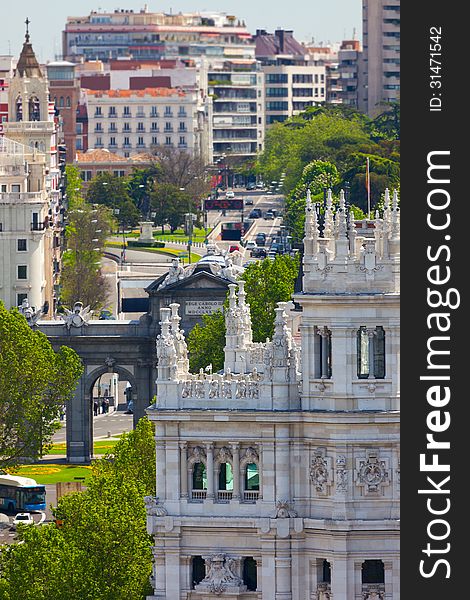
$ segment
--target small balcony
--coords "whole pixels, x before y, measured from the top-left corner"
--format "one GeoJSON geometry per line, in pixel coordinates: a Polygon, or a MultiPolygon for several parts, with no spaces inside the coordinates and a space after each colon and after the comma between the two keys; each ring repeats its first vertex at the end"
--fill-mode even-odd
{"type": "Polygon", "coordinates": [[[108,113],[108,118],[113,118],[113,119],[118,117],[119,116],[115,113],[108,113]]]}
{"type": "Polygon", "coordinates": [[[259,492],[258,490],[254,491],[254,490],[247,491],[245,490],[243,494],[243,498],[244,502],[249,503],[255,503],[258,501],[259,497],[259,492]]]}
{"type": "Polygon", "coordinates": [[[97,133],[103,133],[104,131],[102,127],[95,127],[94,132],[97,133]]]}
{"type": "Polygon", "coordinates": [[[146,132],[146,128],[144,127],[140,128],[137,128],[136,131],[138,133],[144,133],[146,132]]]}
{"type": "Polygon", "coordinates": [[[116,127],[109,127],[108,129],[108,133],[116,133],[114,134],[118,133],[118,131],[116,127]]]}
{"type": "Polygon", "coordinates": [[[204,498],[205,500],[207,495],[207,490],[192,490],[191,493],[191,500],[194,501],[199,502],[203,502],[204,498]]]}
{"type": "Polygon", "coordinates": [[[186,112],[187,111],[180,111],[180,113],[179,111],[177,115],[178,117],[179,118],[186,118],[188,116],[186,112]]]}
{"type": "Polygon", "coordinates": [[[164,112],[163,115],[164,118],[172,118],[174,115],[174,113],[172,112],[164,112]]]}
{"type": "Polygon", "coordinates": [[[123,113],[122,116],[124,118],[132,118],[132,114],[130,113],[123,113]]]}
{"type": "Polygon", "coordinates": [[[35,222],[31,223],[31,231],[43,231],[48,227],[48,223],[45,221],[43,222],[35,222]]]}
{"type": "Polygon", "coordinates": [[[146,116],[144,112],[137,112],[136,114],[136,118],[145,118],[146,116]]]}
{"type": "Polygon", "coordinates": [[[221,490],[217,491],[217,496],[218,502],[225,503],[229,503],[232,498],[233,491],[221,490]]]}
{"type": "Polygon", "coordinates": [[[173,127],[168,127],[170,128],[165,127],[164,132],[165,133],[173,133],[174,130],[173,127]]]}
{"type": "Polygon", "coordinates": [[[178,143],[178,148],[185,149],[189,148],[188,147],[188,144],[186,143],[178,143]]]}

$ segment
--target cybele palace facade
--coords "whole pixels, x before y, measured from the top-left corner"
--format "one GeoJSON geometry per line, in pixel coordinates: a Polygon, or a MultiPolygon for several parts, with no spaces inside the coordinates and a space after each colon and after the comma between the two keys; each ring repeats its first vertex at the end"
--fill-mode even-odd
{"type": "Polygon", "coordinates": [[[179,329],[178,304],[161,309],[161,332],[157,340],[157,402],[146,411],[156,427],[157,498],[147,497],[147,529],[154,539],[153,599],[180,600],[399,600],[399,493],[400,477],[399,434],[399,212],[397,195],[386,192],[384,211],[360,230],[346,210],[343,193],[336,211],[329,195],[321,236],[311,199],[307,197],[303,265],[303,290],[294,296],[295,310],[287,303],[278,304],[273,338],[263,343],[252,342],[250,313],[242,283],[230,285],[224,372],[189,374],[186,343],[179,329]],[[295,316],[300,322],[300,344],[292,327],[295,316]]]}

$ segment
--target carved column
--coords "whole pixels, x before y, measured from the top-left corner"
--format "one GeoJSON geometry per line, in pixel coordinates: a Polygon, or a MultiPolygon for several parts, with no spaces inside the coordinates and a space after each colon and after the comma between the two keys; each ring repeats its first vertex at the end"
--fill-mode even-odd
{"type": "Polygon", "coordinates": [[[188,476],[187,453],[187,442],[181,442],[180,445],[180,478],[181,498],[186,499],[188,498],[188,476]]]}
{"type": "Polygon", "coordinates": [[[156,496],[162,500],[165,498],[165,479],[164,472],[166,459],[165,452],[165,442],[161,440],[157,440],[156,443],[156,496]]]}
{"type": "Polygon", "coordinates": [[[240,498],[240,447],[239,443],[232,443],[231,447],[233,459],[232,469],[233,473],[233,487],[232,500],[239,500],[240,498]]]}
{"type": "Polygon", "coordinates": [[[214,455],[213,451],[214,447],[213,443],[207,443],[206,446],[207,462],[206,466],[207,476],[207,498],[213,500],[215,496],[214,493],[214,455]]]}

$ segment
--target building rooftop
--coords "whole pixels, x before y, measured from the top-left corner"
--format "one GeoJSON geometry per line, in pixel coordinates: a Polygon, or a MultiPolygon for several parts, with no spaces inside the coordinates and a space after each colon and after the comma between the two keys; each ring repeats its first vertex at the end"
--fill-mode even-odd
{"type": "Polygon", "coordinates": [[[116,163],[132,163],[136,162],[140,163],[149,162],[153,159],[151,154],[143,153],[134,154],[127,158],[116,154],[106,149],[90,149],[85,152],[76,151],[76,163],[84,164],[95,163],[107,163],[111,162],[116,163]]]}
{"type": "Polygon", "coordinates": [[[169,88],[145,88],[141,90],[91,90],[87,89],[86,93],[91,96],[100,97],[106,96],[112,98],[127,98],[133,96],[142,97],[146,96],[165,97],[177,96],[182,97],[186,96],[186,92],[181,89],[169,88]]]}

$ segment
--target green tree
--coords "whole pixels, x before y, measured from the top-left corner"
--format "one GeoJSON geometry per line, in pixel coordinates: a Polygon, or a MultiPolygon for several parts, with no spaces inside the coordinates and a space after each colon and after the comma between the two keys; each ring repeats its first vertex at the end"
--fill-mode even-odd
{"type": "Polygon", "coordinates": [[[272,338],[274,327],[275,310],[277,303],[289,301],[294,291],[294,284],[299,272],[299,256],[292,257],[288,255],[279,255],[273,260],[267,259],[248,265],[241,278],[245,281],[246,300],[250,307],[253,335],[253,341],[258,342],[265,342],[268,337],[272,338]]]}
{"type": "Polygon", "coordinates": [[[33,331],[24,318],[15,308],[8,312],[0,301],[0,467],[12,466],[24,457],[38,458],[50,442],[64,405],[73,393],[83,369],[78,355],[65,345],[55,352],[45,335],[38,331],[33,331]]]}
{"type": "Polygon", "coordinates": [[[105,240],[112,230],[114,221],[110,212],[106,207],[100,206],[95,209],[84,201],[80,208],[69,211],[69,223],[66,228],[67,250],[63,253],[61,283],[61,303],[71,308],[75,302],[80,301],[93,310],[97,310],[105,304],[109,291],[109,285],[101,270],[101,261],[104,250],[105,240]]]}
{"type": "Polygon", "coordinates": [[[189,352],[190,368],[192,372],[199,372],[200,369],[212,364],[213,373],[222,369],[224,364],[225,329],[225,319],[224,314],[220,311],[216,311],[214,314],[202,316],[202,324],[196,324],[190,332],[188,338],[188,348],[189,352]]]}
{"type": "Polygon", "coordinates": [[[116,444],[113,455],[93,463],[93,474],[85,491],[62,496],[54,512],[56,517],[62,521],[60,529],[53,524],[33,528],[23,527],[20,533],[23,543],[11,546],[0,554],[0,598],[7,600],[114,600],[143,599],[150,592],[149,579],[152,567],[151,540],[146,531],[146,518],[144,495],[155,492],[155,458],[153,426],[146,419],[141,419],[136,428],[116,444]]]}
{"type": "Polygon", "coordinates": [[[82,188],[83,183],[81,178],[79,169],[72,165],[66,165],[65,169],[66,181],[66,189],[67,201],[69,209],[78,208],[83,203],[82,188]]]}
{"type": "Polygon", "coordinates": [[[106,172],[97,176],[91,181],[88,189],[86,198],[89,203],[94,205],[99,204],[110,208],[114,211],[119,210],[118,221],[124,226],[134,227],[140,219],[140,212],[133,202],[129,192],[127,179],[106,172]]]}
{"type": "Polygon", "coordinates": [[[196,210],[194,202],[191,197],[185,190],[181,190],[173,184],[169,183],[155,183],[150,195],[151,206],[156,213],[155,222],[156,225],[161,225],[163,234],[165,224],[169,224],[172,232],[176,230],[184,221],[184,214],[196,210]]]}

